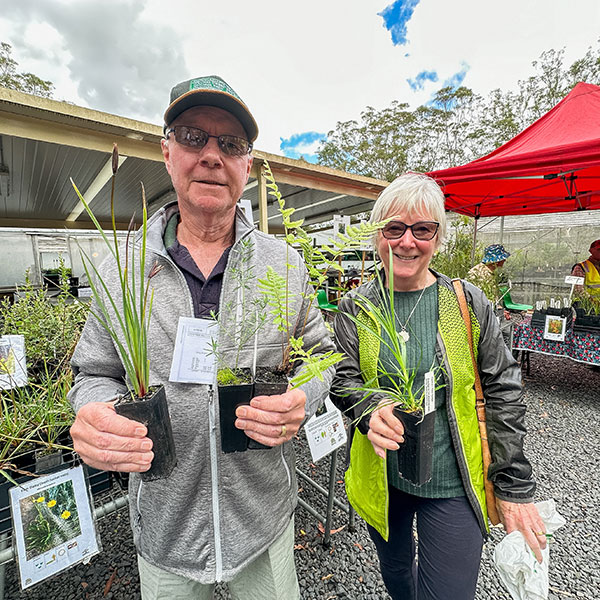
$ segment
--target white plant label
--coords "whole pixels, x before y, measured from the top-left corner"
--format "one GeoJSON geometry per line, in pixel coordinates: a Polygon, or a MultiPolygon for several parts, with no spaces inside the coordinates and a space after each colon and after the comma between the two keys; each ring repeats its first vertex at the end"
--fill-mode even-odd
{"type": "Polygon", "coordinates": [[[569,276],[565,276],[565,283],[571,285],[583,285],[585,281],[583,277],[569,276]]]}
{"type": "Polygon", "coordinates": [[[172,382],[200,384],[213,384],[216,374],[216,357],[210,353],[212,339],[218,339],[218,324],[211,320],[186,317],[179,317],[178,328],[169,379],[172,382]]]}
{"type": "Polygon", "coordinates": [[[433,371],[428,371],[424,376],[424,415],[429,414],[435,410],[435,376],[433,371]]]}
{"type": "Polygon", "coordinates": [[[92,508],[82,466],[62,470],[52,474],[35,478],[16,487],[10,488],[10,500],[20,579],[22,588],[27,588],[80,562],[86,562],[101,550],[97,535],[92,508]]]}
{"type": "Polygon", "coordinates": [[[0,337],[0,389],[10,389],[25,386],[28,380],[27,374],[24,335],[6,335],[0,337]]]}
{"type": "Polygon", "coordinates": [[[304,428],[313,461],[316,462],[338,448],[346,443],[347,436],[343,421],[341,412],[332,403],[328,396],[325,401],[326,412],[319,416],[315,415],[305,423],[304,428]]]}

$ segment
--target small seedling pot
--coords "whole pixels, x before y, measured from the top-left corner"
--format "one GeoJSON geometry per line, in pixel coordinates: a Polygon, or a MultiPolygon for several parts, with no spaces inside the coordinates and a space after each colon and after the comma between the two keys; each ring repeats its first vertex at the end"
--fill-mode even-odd
{"type": "Polygon", "coordinates": [[[248,383],[224,385],[220,384],[217,386],[219,402],[219,415],[221,438],[221,448],[224,453],[243,452],[248,449],[248,443],[250,439],[243,431],[234,426],[237,418],[235,412],[238,407],[244,405],[249,405],[253,395],[254,384],[250,369],[243,368],[236,371],[241,372],[247,377],[248,383]]]}
{"type": "MultiPolygon", "coordinates": [[[[287,376],[283,373],[276,371],[274,367],[256,367],[253,397],[262,396],[281,395],[287,391],[289,383],[287,376]]],[[[248,449],[253,450],[271,450],[272,447],[260,443],[249,438],[248,445],[248,449]]]]}
{"type": "Polygon", "coordinates": [[[148,432],[147,436],[152,440],[154,457],[150,470],[140,473],[142,481],[151,481],[168,477],[177,463],[173,435],[164,386],[151,386],[149,393],[143,398],[138,398],[129,393],[123,396],[116,402],[115,407],[117,414],[144,424],[147,428],[148,432]]]}
{"type": "Polygon", "coordinates": [[[394,407],[394,415],[403,422],[404,430],[404,441],[397,452],[398,458],[398,469],[401,476],[416,485],[421,485],[431,480],[433,448],[435,425],[435,412],[431,412],[423,418],[421,413],[409,413],[401,411],[398,407],[394,407]]]}

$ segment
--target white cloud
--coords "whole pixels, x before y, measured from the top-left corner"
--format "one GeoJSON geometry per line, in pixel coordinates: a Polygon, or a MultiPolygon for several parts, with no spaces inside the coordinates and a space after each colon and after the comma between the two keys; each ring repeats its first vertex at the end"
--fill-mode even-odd
{"type": "Polygon", "coordinates": [[[568,65],[599,38],[600,2],[593,0],[511,0],[495,3],[478,0],[420,0],[407,27],[408,45],[395,47],[378,14],[392,0],[304,0],[303,4],[270,0],[254,3],[230,0],[224,3],[199,3],[194,0],[146,0],[133,28],[119,20],[140,10],[141,1],[111,0],[92,5],[84,0],[57,0],[47,3],[22,0],[5,6],[0,23],[0,40],[11,43],[20,68],[55,82],[57,98],[83,104],[82,95],[96,108],[158,123],[168,100],[170,87],[186,76],[220,74],[239,92],[254,113],[260,128],[257,148],[279,154],[280,139],[307,131],[329,131],[338,122],[358,117],[368,105],[381,108],[396,100],[408,102],[414,107],[426,101],[442,82],[469,65],[464,84],[482,95],[494,88],[514,88],[517,81],[534,73],[531,64],[544,50],[565,48],[568,65]],[[406,81],[423,71],[436,71],[439,82],[424,81],[423,91],[413,92],[406,81]],[[120,90],[138,84],[144,96],[133,94],[128,105],[120,90]],[[71,9],[68,23],[55,18],[61,10],[71,9]],[[107,69],[107,41],[116,44],[107,69]],[[151,42],[152,56],[138,47],[151,42]],[[72,29],[79,22],[84,29],[77,36],[72,29]]]}

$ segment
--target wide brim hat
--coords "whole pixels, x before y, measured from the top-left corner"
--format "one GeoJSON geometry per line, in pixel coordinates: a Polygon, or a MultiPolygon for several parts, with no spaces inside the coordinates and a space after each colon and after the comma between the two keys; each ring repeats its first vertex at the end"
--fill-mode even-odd
{"type": "Polygon", "coordinates": [[[490,264],[499,262],[507,259],[511,254],[500,244],[495,244],[489,246],[485,248],[483,257],[482,262],[485,264],[490,264]]]}
{"type": "Polygon", "coordinates": [[[172,88],[170,96],[170,103],[164,114],[165,131],[178,115],[195,106],[213,106],[223,109],[235,116],[241,123],[251,143],[255,141],[258,135],[258,127],[249,109],[236,92],[222,78],[212,75],[192,79],[179,83],[172,88]]]}

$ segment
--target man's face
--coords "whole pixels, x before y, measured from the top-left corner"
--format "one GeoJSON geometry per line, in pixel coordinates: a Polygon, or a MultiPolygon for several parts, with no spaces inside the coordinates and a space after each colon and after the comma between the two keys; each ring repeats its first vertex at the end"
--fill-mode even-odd
{"type": "Polygon", "coordinates": [[[600,262],[600,243],[593,245],[590,248],[590,255],[593,260],[598,261],[600,262]]]}
{"type": "MultiPolygon", "coordinates": [[[[230,156],[221,152],[216,138],[211,137],[202,149],[186,147],[175,141],[173,132],[161,144],[167,170],[170,175],[181,209],[196,212],[206,211],[214,214],[232,212],[243,191],[248,179],[253,159],[249,155],[239,156],[230,156]]],[[[168,127],[182,125],[199,128],[214,136],[229,134],[248,139],[245,131],[240,122],[230,113],[220,108],[209,106],[201,106],[189,109],[177,117],[168,127]]]]}

